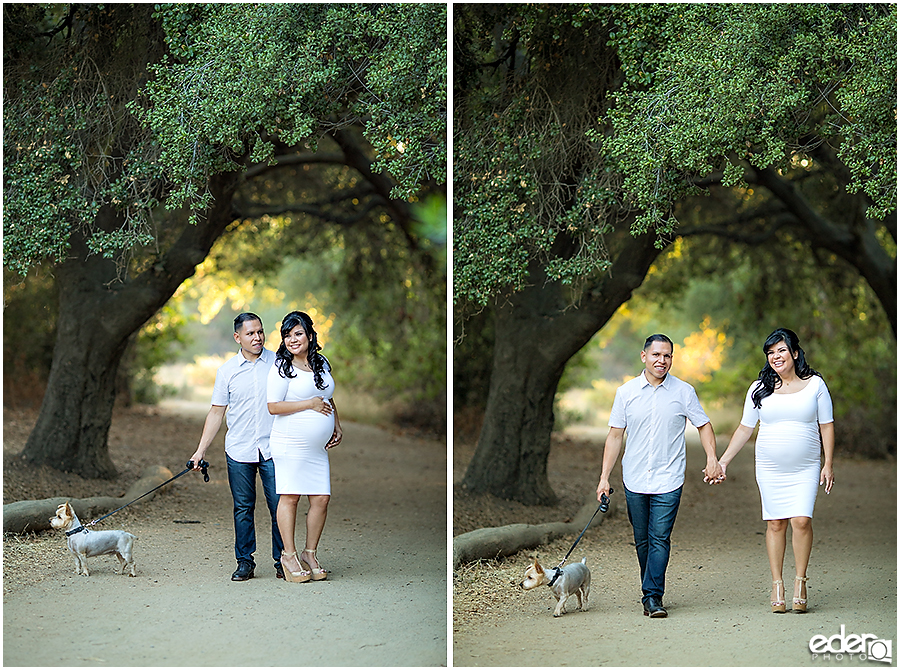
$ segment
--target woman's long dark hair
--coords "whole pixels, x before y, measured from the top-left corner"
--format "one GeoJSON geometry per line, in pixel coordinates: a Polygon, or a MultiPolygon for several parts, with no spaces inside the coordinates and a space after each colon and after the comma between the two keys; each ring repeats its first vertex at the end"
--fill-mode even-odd
{"type": "Polygon", "coordinates": [[[768,350],[779,342],[785,342],[793,355],[798,354],[794,360],[795,372],[800,379],[808,379],[813,376],[821,376],[821,374],[809,366],[806,360],[804,351],[800,346],[799,338],[796,333],[789,329],[783,328],[778,328],[769,335],[762,348],[767,360],[765,367],[760,372],[758,378],[759,383],[752,393],[751,397],[755,408],[760,408],[763,399],[773,394],[776,388],[781,385],[781,379],[768,362],[768,350]]]}
{"type": "Polygon", "coordinates": [[[308,346],[307,361],[313,373],[316,388],[323,390],[327,387],[323,378],[323,372],[330,367],[325,357],[319,353],[321,347],[317,341],[317,335],[314,329],[312,320],[306,313],[294,311],[284,317],[280,330],[282,341],[276,353],[276,359],[275,363],[281,375],[286,378],[292,378],[296,376],[292,373],[293,355],[286,348],[284,341],[290,332],[300,324],[308,337],[308,346]]]}

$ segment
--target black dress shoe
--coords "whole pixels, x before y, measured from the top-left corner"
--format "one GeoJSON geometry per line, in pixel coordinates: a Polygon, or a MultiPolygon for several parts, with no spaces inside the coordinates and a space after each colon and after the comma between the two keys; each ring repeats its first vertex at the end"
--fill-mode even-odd
{"type": "Polygon", "coordinates": [[[243,562],[239,562],[238,567],[231,577],[232,581],[243,581],[251,579],[254,575],[254,565],[248,562],[243,562]]]}
{"type": "Polygon", "coordinates": [[[644,603],[644,615],[653,618],[663,618],[667,617],[667,611],[662,604],[661,599],[654,597],[649,597],[644,603]]]}
{"type": "Polygon", "coordinates": [[[283,568],[280,562],[275,564],[275,566],[276,578],[284,580],[284,573],[283,568]]]}

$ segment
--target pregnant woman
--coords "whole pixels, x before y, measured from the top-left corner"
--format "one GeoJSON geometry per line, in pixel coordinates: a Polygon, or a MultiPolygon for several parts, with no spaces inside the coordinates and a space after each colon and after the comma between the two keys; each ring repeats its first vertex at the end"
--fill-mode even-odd
{"type": "Polygon", "coordinates": [[[322,356],[311,318],[304,312],[292,312],[283,318],[281,329],[282,342],[276,353],[275,363],[269,373],[267,388],[268,410],[274,416],[270,444],[275,471],[276,492],[280,495],[276,514],[278,525],[284,544],[284,552],[281,559],[286,581],[301,582],[327,579],[327,571],[319,565],[316,555],[317,546],[325,523],[330,495],[330,470],[327,450],[339,444],[342,438],[340,423],[333,399],[334,383],[328,361],[322,356]],[[294,537],[298,502],[303,494],[308,496],[309,508],[306,518],[306,545],[298,558],[294,537]]]}
{"type": "Polygon", "coordinates": [[[751,436],[758,420],[760,425],[755,452],[756,476],[762,503],[762,518],[767,521],[766,544],[773,582],[771,603],[773,613],[786,612],[782,575],[788,522],[792,528],[792,542],[796,571],[794,585],[793,612],[807,612],[806,574],[813,540],[812,516],[818,485],[824,484],[826,493],[830,493],[834,480],[833,468],[834,432],[832,401],[824,380],[807,363],[796,334],[788,329],[778,328],[768,337],[763,347],[768,362],[748,391],[741,421],[720,461],[723,472],[751,436]],[[824,451],[824,464],[820,458],[824,451]]]}

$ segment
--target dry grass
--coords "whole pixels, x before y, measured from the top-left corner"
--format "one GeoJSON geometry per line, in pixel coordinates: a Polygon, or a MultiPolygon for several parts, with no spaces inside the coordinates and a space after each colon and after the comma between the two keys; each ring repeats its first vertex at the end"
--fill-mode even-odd
{"type": "MultiPolygon", "coordinates": [[[[591,500],[599,478],[603,445],[585,440],[572,440],[555,435],[548,463],[548,474],[551,485],[560,499],[556,506],[529,506],[483,494],[472,494],[458,484],[474,451],[474,438],[457,433],[454,448],[453,534],[458,535],[478,528],[501,526],[516,523],[537,524],[558,521],[570,521],[583,505],[591,500]]],[[[453,573],[453,611],[454,631],[460,626],[481,620],[495,624],[521,608],[523,595],[517,586],[521,580],[527,558],[539,552],[542,560],[563,558],[575,538],[563,538],[538,549],[492,560],[482,560],[461,566],[453,573]]],[[[548,608],[552,599],[547,598],[548,608]]]]}
{"type": "MultiPolygon", "coordinates": [[[[4,408],[3,427],[3,504],[21,500],[35,500],[54,497],[84,498],[95,496],[121,497],[149,465],[162,465],[176,474],[182,471],[196,447],[202,426],[202,419],[192,420],[166,415],[164,421],[156,409],[147,406],[115,411],[109,437],[110,455],[120,474],[114,480],[86,479],[72,473],[61,472],[48,466],[35,466],[18,457],[36,420],[37,410],[4,408]]],[[[44,575],[71,569],[72,565],[60,535],[54,531],[18,535],[10,533],[4,534],[3,557],[4,593],[8,592],[7,585],[14,584],[17,588],[42,581],[44,575]]],[[[167,518],[181,518],[204,503],[203,498],[194,496],[191,489],[179,485],[183,478],[160,490],[153,500],[153,512],[167,518]]],[[[136,505],[116,513],[116,527],[125,526],[149,515],[147,509],[136,505]]]]}
{"type": "Polygon", "coordinates": [[[516,609],[522,597],[515,587],[522,578],[522,569],[513,556],[512,559],[501,559],[490,561],[479,561],[461,566],[453,575],[453,612],[454,628],[464,621],[469,622],[482,618],[486,620],[506,616],[516,609]]]}

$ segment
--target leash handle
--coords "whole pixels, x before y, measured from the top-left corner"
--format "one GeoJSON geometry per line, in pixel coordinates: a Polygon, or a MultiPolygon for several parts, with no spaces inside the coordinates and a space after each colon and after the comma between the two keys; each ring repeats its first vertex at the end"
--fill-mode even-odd
{"type": "MultiPolygon", "coordinates": [[[[609,508],[610,500],[608,496],[604,492],[601,497],[599,508],[603,513],[607,513],[609,508]]],[[[610,495],[615,492],[611,486],[609,491],[610,495]]]]}
{"type": "MultiPolygon", "coordinates": [[[[209,463],[205,460],[201,459],[199,463],[205,482],[209,482],[210,480],[207,469],[209,467],[209,463]]],[[[187,462],[186,466],[191,471],[194,467],[194,461],[192,460],[187,462]]]]}
{"type": "MultiPolygon", "coordinates": [[[[597,513],[601,511],[604,513],[608,512],[610,501],[606,494],[601,494],[601,501],[594,513],[581,533],[573,544],[569,551],[557,566],[557,569],[565,563],[591,524],[597,513]]],[[[614,489],[611,487],[609,492],[610,494],[614,493],[614,489]]]]}

